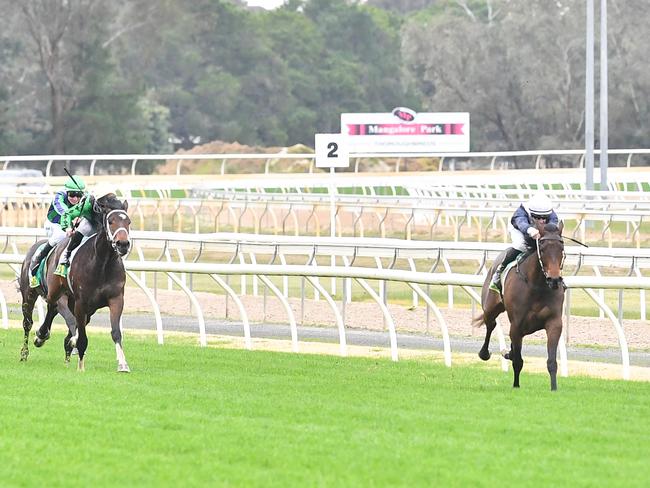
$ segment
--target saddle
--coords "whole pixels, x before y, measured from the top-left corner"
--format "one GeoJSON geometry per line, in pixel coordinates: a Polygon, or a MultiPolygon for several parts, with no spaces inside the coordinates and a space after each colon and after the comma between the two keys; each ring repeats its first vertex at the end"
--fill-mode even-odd
{"type": "Polygon", "coordinates": [[[500,282],[501,288],[500,286],[501,295],[505,282],[506,278],[508,274],[512,269],[512,268],[516,267],[535,251],[529,247],[527,250],[522,252],[510,263],[504,268],[501,274],[500,278],[500,282]]]}

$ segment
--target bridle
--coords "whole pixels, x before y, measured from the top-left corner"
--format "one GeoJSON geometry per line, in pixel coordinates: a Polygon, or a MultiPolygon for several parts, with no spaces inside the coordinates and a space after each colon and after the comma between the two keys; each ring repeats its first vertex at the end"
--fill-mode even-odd
{"type": "Polygon", "coordinates": [[[115,238],[120,232],[124,232],[127,241],[129,246],[129,251],[131,246],[131,242],[128,229],[124,226],[118,227],[113,233],[110,228],[109,221],[110,217],[115,213],[123,213],[128,219],[128,215],[125,210],[119,209],[115,209],[108,212],[105,216],[105,224],[106,236],[112,247],[115,252],[118,252],[117,248],[117,244],[115,238]]]}
{"type": "Polygon", "coordinates": [[[541,246],[541,241],[559,241],[562,245],[562,259],[560,263],[560,270],[562,270],[566,256],[564,249],[564,242],[563,238],[559,235],[545,235],[536,240],[536,248],[538,261],[541,269],[544,276],[547,281],[552,280],[549,276],[544,266],[542,261],[540,248],[541,246]]]}

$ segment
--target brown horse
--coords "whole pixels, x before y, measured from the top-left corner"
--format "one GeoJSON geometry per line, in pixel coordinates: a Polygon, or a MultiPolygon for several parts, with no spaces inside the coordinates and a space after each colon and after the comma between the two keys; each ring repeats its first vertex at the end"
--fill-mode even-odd
{"type": "Polygon", "coordinates": [[[121,342],[120,320],[124,303],[125,270],[121,258],[127,254],[131,245],[129,237],[130,219],[127,213],[128,203],[119,201],[113,193],[94,200],[92,222],[99,231],[78,247],[76,255],[71,263],[67,279],[53,274],[60,255],[65,250],[68,240],[62,241],[47,258],[47,272],[38,288],[29,288],[29,265],[32,256],[40,244],[36,243],[28,252],[22,266],[20,280],[22,299],[24,341],[21,353],[21,361],[27,361],[29,336],[33,323],[32,315],[35,302],[39,295],[46,299],[47,309],[45,320],[35,334],[34,345],[39,348],[49,339],[52,322],[58,312],[62,315],[68,327],[68,334],[64,340],[65,360],[69,362],[72,350],[76,345],[79,355],[78,369],[84,371],[84,358],[88,343],[86,326],[98,308],[109,307],[112,339],[115,343],[119,372],[129,372],[121,342]]]}
{"type": "Polygon", "coordinates": [[[504,357],[512,361],[514,374],[513,387],[519,387],[519,376],[523,367],[522,348],[523,337],[545,328],[547,339],[547,368],[550,376],[551,390],[557,390],[557,348],[562,330],[562,311],[565,288],[561,274],[565,255],[562,236],[563,222],[558,225],[551,223],[535,225],[540,232],[535,248],[508,273],[505,279],[502,296],[488,288],[494,271],[503,258],[503,254],[499,256],[488,273],[482,289],[482,303],[483,313],[474,319],[474,325],[486,324],[486,335],[484,343],[479,353],[481,359],[487,361],[490,357],[489,346],[490,338],[496,324],[496,317],[505,310],[510,320],[511,351],[504,353],[504,357]]]}

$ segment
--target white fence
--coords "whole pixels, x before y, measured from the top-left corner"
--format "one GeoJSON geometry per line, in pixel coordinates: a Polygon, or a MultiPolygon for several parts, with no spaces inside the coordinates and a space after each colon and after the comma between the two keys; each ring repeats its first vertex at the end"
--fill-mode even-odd
{"type": "MultiPolygon", "coordinates": [[[[397,337],[394,322],[385,302],[385,298],[368,284],[367,280],[406,283],[435,315],[443,341],[445,364],[451,365],[451,349],[448,331],[443,317],[438,307],[422,289],[421,285],[458,286],[476,300],[480,300],[473,287],[482,286],[484,276],[453,273],[436,273],[380,268],[363,268],[352,266],[328,266],[273,264],[220,264],[175,262],[125,261],[129,277],[143,290],[149,299],[154,313],[159,343],[164,341],[160,309],[152,292],[138,273],[151,272],[164,273],[186,293],[196,311],[200,344],[207,344],[204,316],[199,302],[183,277],[184,273],[208,275],[221,287],[236,304],[241,313],[245,346],[252,349],[252,342],[249,323],[244,305],[237,294],[221,276],[242,275],[257,277],[280,301],[286,311],[291,331],[292,345],[294,352],[299,350],[297,322],[285,294],[269,280],[268,276],[300,276],[305,278],[329,304],[336,318],[341,354],[345,355],[347,350],[344,321],[332,296],[317,278],[344,278],[344,286],[348,286],[348,280],[355,280],[368,294],[380,308],[388,328],[392,360],[398,359],[397,337]]],[[[621,351],[622,377],[629,379],[629,356],[626,338],[620,321],[603,299],[594,289],[626,289],[645,290],[650,288],[650,278],[640,277],[567,276],[565,280],[568,287],[584,289],[587,294],[611,321],[617,333],[621,351]]],[[[16,271],[23,258],[23,254],[0,254],[0,263],[6,263],[16,271]]],[[[568,375],[568,368],[565,342],[563,337],[560,348],[561,372],[568,375]]],[[[4,326],[8,328],[8,315],[6,299],[0,291],[0,305],[4,326]]],[[[506,347],[501,325],[497,326],[497,335],[501,348],[506,347]]],[[[504,359],[501,366],[508,368],[504,359]]],[[[351,252],[358,252],[356,245],[351,252]]]]}
{"type": "MultiPolygon", "coordinates": [[[[488,235],[498,234],[504,240],[508,239],[507,224],[514,209],[522,200],[510,198],[504,192],[493,198],[487,198],[484,191],[472,197],[472,188],[466,188],[457,196],[449,196],[453,189],[447,189],[447,195],[393,196],[337,194],[335,204],[336,227],[339,235],[345,234],[363,236],[369,233],[384,237],[389,233],[401,235],[408,240],[417,232],[432,239],[441,227],[445,233],[452,232],[454,240],[461,240],[461,233],[469,228],[479,241],[488,240],[488,235]]],[[[138,219],[138,224],[142,230],[146,222],[149,229],[157,223],[157,230],[187,230],[188,222],[194,232],[216,232],[223,226],[231,226],[236,233],[247,227],[257,233],[280,234],[310,234],[319,236],[330,232],[330,197],[326,194],[302,193],[297,194],[230,191],[213,192],[212,198],[130,198],[130,213],[138,219]]],[[[573,225],[572,237],[585,240],[586,230],[589,225],[597,223],[601,239],[613,245],[612,225],[619,223],[625,224],[625,238],[640,248],[645,228],[641,225],[650,221],[650,195],[637,192],[603,192],[607,195],[560,196],[564,192],[557,192],[556,209],[565,222],[573,225]]],[[[0,225],[40,226],[50,201],[50,196],[6,194],[0,199],[0,225]]]]}
{"type": "MultiPolygon", "coordinates": [[[[452,171],[458,169],[538,169],[560,167],[583,168],[585,150],[569,150],[515,151],[458,153],[432,153],[378,154],[351,154],[354,172],[358,173],[366,160],[382,160],[386,164],[392,164],[395,172],[409,171],[407,161],[415,159],[424,159],[437,160],[439,171],[452,171]]],[[[206,160],[219,162],[219,167],[213,174],[228,174],[232,160],[238,163],[234,173],[242,173],[240,161],[247,160],[264,161],[263,174],[275,173],[275,167],[282,161],[305,161],[305,172],[314,172],[315,155],[313,153],[291,154],[285,150],[274,154],[161,154],[153,155],[133,154],[111,155],[54,155],[32,156],[0,156],[3,169],[27,163],[40,165],[47,177],[51,175],[52,168],[57,162],[82,161],[88,163],[88,174],[94,175],[97,166],[121,164],[128,166],[131,175],[136,175],[138,163],[146,161],[176,161],[176,175],[183,174],[183,162],[190,160],[206,160]]],[[[650,149],[610,149],[608,153],[610,166],[632,167],[647,164],[650,149]]],[[[593,151],[597,156],[600,150],[593,151]]]]}

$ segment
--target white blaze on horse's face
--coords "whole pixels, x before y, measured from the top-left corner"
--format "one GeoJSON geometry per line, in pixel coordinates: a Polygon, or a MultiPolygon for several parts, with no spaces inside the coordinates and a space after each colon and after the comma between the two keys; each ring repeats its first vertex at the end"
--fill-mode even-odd
{"type": "Polygon", "coordinates": [[[106,227],[107,237],[111,243],[112,246],[120,256],[124,256],[129,252],[131,245],[130,237],[129,233],[131,220],[125,210],[120,209],[116,209],[106,213],[106,227]]]}

